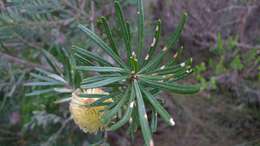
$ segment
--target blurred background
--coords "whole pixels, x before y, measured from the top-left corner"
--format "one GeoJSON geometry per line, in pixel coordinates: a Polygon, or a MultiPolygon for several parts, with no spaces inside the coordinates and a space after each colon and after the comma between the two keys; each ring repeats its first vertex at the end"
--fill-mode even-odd
{"type": "MultiPolygon", "coordinates": [[[[185,47],[181,58],[186,59],[192,57],[195,70],[193,75],[188,78],[186,82],[197,82],[202,84],[204,91],[196,95],[183,96],[167,93],[163,94],[165,106],[174,117],[176,121],[176,127],[169,127],[159,120],[159,129],[154,135],[155,145],[160,146],[260,146],[260,18],[260,0],[144,0],[145,9],[146,47],[152,42],[153,33],[156,20],[161,19],[162,23],[162,40],[174,31],[182,13],[186,12],[190,15],[179,45],[185,47]]],[[[113,4],[113,0],[0,0],[0,146],[88,146],[102,135],[93,136],[83,133],[69,118],[68,104],[55,104],[56,95],[45,95],[30,97],[24,95],[32,90],[22,85],[32,79],[29,75],[35,67],[44,68],[49,68],[43,56],[42,49],[52,52],[57,48],[71,49],[72,44],[78,44],[87,48],[91,45],[87,38],[77,29],[77,24],[81,23],[88,26],[97,33],[102,35],[97,21],[100,16],[106,16],[111,24],[116,29],[113,4]]],[[[138,132],[135,142],[131,141],[125,130],[121,129],[116,132],[107,133],[107,142],[112,146],[139,146],[143,144],[142,137],[138,132]]],[[[131,25],[132,32],[136,33],[136,0],[122,0],[123,10],[131,25]]],[[[176,52],[177,48],[173,49],[171,56],[176,52]]],[[[98,52],[98,47],[91,50],[98,52]]],[[[115,35],[115,40],[121,39],[115,35]]],[[[118,30],[114,29],[116,35],[118,30]]]]}

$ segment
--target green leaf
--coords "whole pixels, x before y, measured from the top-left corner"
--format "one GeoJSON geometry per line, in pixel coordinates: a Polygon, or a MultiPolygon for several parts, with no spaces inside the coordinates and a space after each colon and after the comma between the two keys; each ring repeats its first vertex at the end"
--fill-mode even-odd
{"type": "Polygon", "coordinates": [[[200,86],[198,85],[182,85],[175,83],[158,82],[142,78],[140,78],[140,80],[148,84],[153,87],[171,91],[178,94],[192,94],[196,93],[200,91],[200,86]]]}
{"type": "Polygon", "coordinates": [[[188,62],[182,62],[184,63],[169,65],[164,65],[164,67],[162,68],[158,68],[154,70],[149,72],[151,74],[157,73],[160,74],[171,74],[169,73],[174,72],[184,69],[184,70],[189,69],[191,68],[191,64],[188,62]],[[164,72],[166,73],[163,73],[164,72]]]}
{"type": "Polygon", "coordinates": [[[83,88],[95,88],[100,87],[111,84],[116,82],[121,81],[127,78],[127,76],[121,76],[117,77],[111,77],[103,80],[88,84],[84,84],[80,86],[83,88]]]}
{"type": "Polygon", "coordinates": [[[104,106],[108,106],[112,104],[112,102],[108,101],[110,102],[106,101],[108,99],[106,98],[101,98],[95,101],[96,102],[89,104],[91,105],[85,105],[88,106],[93,107],[104,106]]]}
{"type": "Polygon", "coordinates": [[[133,108],[129,105],[129,106],[126,112],[122,118],[119,120],[121,121],[119,121],[113,125],[107,130],[112,131],[114,131],[125,125],[129,120],[131,116],[133,108]]]}
{"type": "Polygon", "coordinates": [[[54,82],[57,81],[53,79],[46,76],[38,75],[40,74],[30,73],[31,76],[39,80],[50,82],[54,82]]]}
{"type": "Polygon", "coordinates": [[[51,73],[42,69],[38,68],[36,68],[37,71],[48,76],[49,77],[57,81],[67,84],[67,81],[63,79],[64,78],[56,74],[51,73]]]}
{"type": "Polygon", "coordinates": [[[133,89],[131,92],[131,93],[129,102],[127,110],[123,117],[116,123],[111,126],[108,130],[113,131],[114,131],[121,127],[127,123],[131,117],[135,102],[134,103],[135,93],[133,89]]]}
{"type": "MultiPolygon", "coordinates": [[[[139,123],[139,118],[137,105],[134,105],[134,109],[133,110],[131,119],[129,121],[129,126],[128,131],[130,135],[132,141],[136,140],[135,139],[135,134],[137,131],[140,124],[139,123]]],[[[134,92],[134,84],[132,88],[133,90],[134,92]]]]}
{"type": "Polygon", "coordinates": [[[184,28],[185,22],[186,24],[188,14],[187,13],[183,13],[182,18],[181,16],[181,20],[177,27],[175,32],[171,35],[169,40],[167,42],[167,48],[171,48],[175,46],[179,39],[184,28]]]}
{"type": "Polygon", "coordinates": [[[159,81],[164,80],[163,76],[158,76],[144,75],[139,75],[139,77],[150,80],[158,80],[159,81]]]}
{"type": "Polygon", "coordinates": [[[132,37],[131,32],[131,28],[129,22],[126,22],[127,30],[129,38],[129,42],[131,45],[132,37]]]}
{"type": "Polygon", "coordinates": [[[53,86],[60,85],[64,85],[64,83],[58,82],[28,82],[30,83],[25,83],[24,86],[53,86]]]}
{"type": "Polygon", "coordinates": [[[163,49],[155,58],[150,60],[147,65],[144,66],[139,72],[139,73],[143,73],[150,70],[150,69],[154,68],[159,64],[160,64],[164,56],[168,51],[171,47],[175,46],[180,37],[182,31],[184,27],[184,25],[187,19],[187,13],[184,13],[181,19],[181,21],[178,25],[176,30],[171,36],[167,43],[167,44],[163,49]]]}
{"type": "Polygon", "coordinates": [[[53,103],[58,104],[71,101],[72,98],[70,97],[66,98],[63,98],[58,100],[53,103]]]}
{"type": "Polygon", "coordinates": [[[104,124],[108,124],[115,114],[119,111],[124,104],[124,103],[128,102],[126,101],[130,99],[128,99],[130,88],[131,87],[128,87],[125,93],[118,103],[117,103],[115,107],[110,110],[105,112],[103,118],[102,116],[102,121],[104,124]]]}
{"type": "Polygon", "coordinates": [[[94,65],[91,61],[81,55],[77,53],[75,53],[75,57],[78,59],[81,64],[88,65],[94,65]]]}
{"type": "Polygon", "coordinates": [[[79,24],[78,26],[81,30],[85,32],[88,37],[90,37],[90,39],[94,42],[107,53],[122,67],[126,69],[127,69],[127,66],[126,65],[120,57],[114,52],[113,51],[104,41],[93,32],[89,29],[87,28],[83,25],[79,24]]]}
{"type": "Polygon", "coordinates": [[[137,9],[138,21],[138,40],[137,55],[138,57],[137,58],[141,60],[142,50],[144,47],[144,11],[143,0],[137,0],[138,10],[137,9]]]}
{"type": "Polygon", "coordinates": [[[156,48],[159,40],[160,39],[161,29],[161,20],[158,20],[156,27],[155,34],[153,40],[149,49],[148,48],[148,53],[145,59],[145,65],[148,61],[149,63],[149,60],[153,58],[155,51],[156,48]]]}
{"type": "Polygon", "coordinates": [[[101,23],[107,36],[111,47],[116,54],[119,55],[117,46],[116,45],[112,35],[112,32],[109,26],[105,17],[101,17],[101,19],[100,17],[101,23]]]}
{"type": "Polygon", "coordinates": [[[127,73],[127,71],[121,68],[115,67],[106,67],[92,66],[78,66],[77,69],[83,71],[87,71],[102,72],[116,72],[123,73],[127,73]]]}
{"type": "Polygon", "coordinates": [[[209,50],[217,55],[220,55],[224,53],[224,48],[222,35],[223,34],[219,33],[217,35],[217,46],[214,48],[212,48],[209,50]]]}
{"type": "Polygon", "coordinates": [[[85,97],[90,98],[113,98],[109,95],[103,94],[80,94],[81,99],[82,98],[87,98],[85,97]]]}
{"type": "Polygon", "coordinates": [[[54,88],[54,91],[60,93],[72,93],[74,90],[73,89],[65,88],[54,88]]]}
{"type": "Polygon", "coordinates": [[[70,73],[72,78],[72,82],[71,82],[74,87],[75,88],[79,88],[80,84],[80,83],[82,79],[80,72],[77,70],[76,69],[76,61],[74,57],[70,57],[69,60],[70,65],[71,69],[71,73],[70,73]]]}
{"type": "Polygon", "coordinates": [[[148,118],[146,112],[145,104],[144,103],[142,94],[138,84],[138,81],[136,80],[134,80],[134,85],[137,101],[139,115],[139,119],[141,127],[142,133],[144,138],[145,144],[147,146],[152,146],[153,144],[152,136],[151,133],[150,128],[148,122],[148,118]]]}
{"type": "Polygon", "coordinates": [[[128,31],[127,24],[126,25],[125,20],[123,14],[122,9],[120,5],[119,1],[116,0],[114,3],[116,18],[117,16],[117,22],[122,32],[123,37],[125,44],[127,54],[128,58],[129,59],[131,55],[131,51],[130,36],[128,31]]]}
{"type": "Polygon", "coordinates": [[[72,70],[73,72],[71,65],[70,58],[72,57],[67,49],[63,48],[59,48],[58,50],[60,55],[61,55],[63,61],[64,69],[64,74],[66,79],[68,79],[69,83],[72,84],[73,84],[73,77],[72,70]]]}
{"type": "Polygon", "coordinates": [[[30,93],[25,94],[25,96],[36,96],[49,93],[54,91],[52,90],[54,89],[47,89],[43,90],[36,90],[30,93]]]}
{"type": "Polygon", "coordinates": [[[143,73],[148,72],[152,69],[154,69],[154,66],[160,63],[162,60],[165,54],[165,51],[160,52],[154,59],[153,59],[148,62],[148,64],[147,64],[143,67],[142,68],[138,73],[140,74],[143,73]]]}
{"type": "Polygon", "coordinates": [[[230,65],[232,69],[240,71],[241,70],[245,67],[244,66],[241,62],[240,56],[238,54],[232,61],[230,65]]]}
{"type": "Polygon", "coordinates": [[[178,81],[185,78],[190,74],[192,73],[190,73],[184,72],[183,74],[179,74],[172,78],[170,78],[168,82],[171,83],[178,81]]]}
{"type": "Polygon", "coordinates": [[[153,109],[152,111],[151,122],[151,127],[150,125],[152,133],[156,132],[157,130],[158,123],[158,119],[157,112],[156,113],[153,109]]]}
{"type": "Polygon", "coordinates": [[[153,95],[142,88],[141,87],[142,91],[147,99],[155,109],[158,112],[165,122],[172,126],[176,125],[175,124],[172,117],[170,115],[164,108],[162,105],[161,107],[161,105],[153,95]]]}
{"type": "Polygon", "coordinates": [[[63,72],[62,68],[56,63],[58,62],[53,55],[46,51],[42,49],[42,51],[46,60],[53,70],[54,71],[56,71],[54,72],[61,75],[63,72]]]}
{"type": "Polygon", "coordinates": [[[175,76],[179,74],[180,73],[185,73],[185,72],[189,73],[191,70],[192,69],[188,69],[181,67],[178,66],[174,67],[168,67],[167,69],[167,67],[164,69],[159,69],[148,73],[153,76],[161,76],[162,78],[163,74],[165,76],[175,76]]]}
{"type": "Polygon", "coordinates": [[[105,60],[101,57],[98,55],[96,55],[96,54],[86,50],[86,49],[81,48],[79,47],[73,46],[76,50],[77,53],[75,54],[77,54],[83,57],[83,58],[87,58],[87,59],[95,61],[101,65],[106,66],[113,66],[112,64],[105,60]]]}
{"type": "Polygon", "coordinates": [[[108,74],[109,75],[101,75],[90,77],[83,79],[82,84],[86,84],[95,82],[99,81],[113,77],[118,77],[116,75],[112,75],[108,74]]]}
{"type": "Polygon", "coordinates": [[[134,52],[130,58],[130,64],[132,71],[137,72],[139,70],[139,66],[138,61],[136,57],[136,55],[134,52]]]}

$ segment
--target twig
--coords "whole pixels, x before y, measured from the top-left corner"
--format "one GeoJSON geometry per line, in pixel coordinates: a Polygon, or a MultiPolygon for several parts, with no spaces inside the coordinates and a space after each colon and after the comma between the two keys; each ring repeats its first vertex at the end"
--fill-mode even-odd
{"type": "Polygon", "coordinates": [[[68,123],[72,120],[72,117],[70,117],[68,118],[62,122],[62,124],[58,131],[51,136],[48,140],[48,141],[40,145],[43,146],[48,146],[54,144],[52,143],[56,141],[56,140],[62,132],[66,127],[68,123]]]}
{"type": "Polygon", "coordinates": [[[3,1],[0,1],[0,12],[5,9],[5,6],[3,1]]]}
{"type": "Polygon", "coordinates": [[[222,13],[226,13],[227,11],[231,11],[235,9],[243,9],[254,8],[257,6],[248,6],[246,7],[244,6],[232,5],[225,8],[221,9],[220,9],[214,13],[217,13],[215,14],[222,13]]]}
{"type": "Polygon", "coordinates": [[[18,58],[4,53],[0,52],[0,58],[5,60],[11,63],[19,65],[24,68],[32,69],[37,68],[41,68],[46,70],[50,70],[49,69],[47,66],[35,64],[24,60],[18,58]]]}
{"type": "Polygon", "coordinates": [[[95,4],[94,0],[91,0],[91,15],[89,19],[90,19],[91,25],[91,30],[94,31],[95,29],[95,25],[94,27],[95,21],[95,14],[96,16],[95,9],[95,4]]]}

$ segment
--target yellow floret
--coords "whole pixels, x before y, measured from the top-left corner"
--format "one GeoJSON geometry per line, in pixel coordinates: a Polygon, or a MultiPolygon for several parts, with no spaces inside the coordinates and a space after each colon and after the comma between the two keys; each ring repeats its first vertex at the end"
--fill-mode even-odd
{"type": "MultiPolygon", "coordinates": [[[[91,89],[83,90],[77,89],[76,91],[72,93],[72,99],[70,103],[70,110],[72,117],[77,125],[85,132],[88,133],[96,133],[105,129],[105,125],[101,123],[101,118],[103,114],[103,112],[106,108],[106,106],[99,106],[91,107],[87,105],[89,105],[99,99],[97,98],[92,98],[85,97],[83,98],[78,96],[83,93],[88,94],[108,94],[101,89],[99,88],[93,88],[95,89],[91,89]]],[[[112,102],[112,99],[108,99],[107,102],[112,102]]]]}

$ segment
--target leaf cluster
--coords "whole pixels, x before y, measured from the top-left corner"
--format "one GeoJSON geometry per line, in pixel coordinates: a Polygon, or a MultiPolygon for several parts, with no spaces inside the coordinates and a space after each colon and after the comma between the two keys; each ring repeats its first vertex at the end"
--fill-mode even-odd
{"type": "Polygon", "coordinates": [[[39,81],[28,83],[25,85],[36,87],[47,87],[43,90],[36,90],[27,95],[33,96],[54,91],[62,93],[71,92],[77,88],[87,89],[96,88],[102,88],[110,93],[109,97],[101,95],[81,95],[81,97],[100,97],[92,106],[102,106],[106,104],[108,109],[104,111],[104,115],[101,120],[107,126],[109,130],[113,131],[123,126],[129,122],[129,132],[133,136],[140,126],[146,145],[153,145],[152,132],[156,132],[158,113],[162,119],[171,126],[176,125],[172,117],[158,100],[157,95],[162,91],[168,91],[180,94],[193,94],[199,92],[201,86],[197,85],[187,85],[179,84],[178,81],[186,77],[192,73],[191,65],[192,59],[180,63],[176,62],[176,58],[180,55],[180,51],[173,55],[169,62],[165,63],[165,58],[171,48],[175,47],[181,35],[185,23],[187,19],[187,15],[185,12],[182,16],[179,24],[175,31],[165,43],[165,45],[156,53],[161,33],[161,20],[157,21],[153,40],[150,46],[145,49],[144,17],[143,0],[137,0],[137,19],[138,21],[137,42],[133,43],[133,35],[129,24],[125,18],[119,1],[115,0],[114,3],[116,22],[121,32],[121,37],[124,43],[124,49],[123,51],[117,46],[110,27],[105,17],[100,18],[102,29],[107,36],[108,44],[94,32],[86,26],[79,24],[78,26],[92,42],[110,56],[110,62],[99,55],[81,47],[75,46],[73,48],[74,56],[70,56],[65,50],[61,50],[61,54],[65,56],[63,61],[64,65],[68,65],[67,72],[63,72],[64,68],[60,68],[53,62],[56,62],[51,55],[45,52],[48,62],[56,73],[54,74],[37,68],[38,74],[31,74],[39,81]],[[112,96],[114,102],[108,104],[104,101],[112,96]],[[119,112],[123,112],[123,116],[117,116],[119,112]],[[65,78],[66,74],[72,74],[65,78]],[[147,113],[151,111],[151,116],[147,113]],[[121,56],[128,56],[125,58],[121,56]]]}

